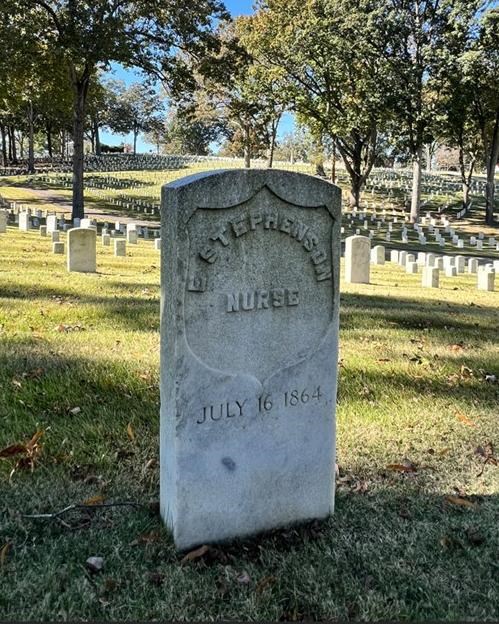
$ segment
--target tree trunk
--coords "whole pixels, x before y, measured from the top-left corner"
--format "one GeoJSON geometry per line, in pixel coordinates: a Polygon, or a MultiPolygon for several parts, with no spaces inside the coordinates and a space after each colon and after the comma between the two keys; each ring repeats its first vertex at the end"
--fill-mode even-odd
{"type": "Polygon", "coordinates": [[[138,132],[137,128],[135,127],[134,126],[133,133],[133,154],[136,155],[137,140],[138,132]]]}
{"type": "Polygon", "coordinates": [[[34,124],[33,105],[30,99],[28,106],[28,126],[29,130],[28,139],[28,174],[35,174],[34,149],[34,124]]]}
{"type": "Polygon", "coordinates": [[[251,141],[250,128],[247,124],[244,127],[244,164],[245,168],[251,168],[251,141]]]}
{"type": "Polygon", "coordinates": [[[12,143],[11,130],[9,126],[7,126],[8,149],[8,159],[9,163],[12,163],[13,159],[12,152],[12,143]]]}
{"type": "Polygon", "coordinates": [[[13,126],[10,126],[10,144],[12,152],[11,159],[11,160],[14,164],[18,164],[17,153],[16,143],[15,136],[15,131],[13,126]]]}
{"type": "Polygon", "coordinates": [[[362,180],[359,176],[351,177],[351,183],[349,197],[349,202],[352,209],[360,209],[360,198],[362,187],[362,180]]]}
{"type": "Polygon", "coordinates": [[[413,159],[413,178],[412,197],[410,217],[411,223],[418,222],[421,196],[422,165],[422,158],[423,148],[421,144],[417,149],[417,151],[413,159]]]}
{"type": "Polygon", "coordinates": [[[97,156],[101,156],[101,145],[100,140],[99,125],[97,120],[94,120],[94,125],[95,147],[95,155],[97,156]]]}
{"type": "Polygon", "coordinates": [[[64,128],[61,132],[61,158],[63,162],[65,158],[65,155],[66,135],[64,128]]]}
{"type": "Polygon", "coordinates": [[[2,162],[3,167],[7,167],[7,151],[5,125],[0,125],[1,146],[2,162]]]}
{"type": "Polygon", "coordinates": [[[51,124],[47,122],[46,127],[47,151],[48,151],[49,157],[52,161],[53,157],[53,153],[52,136],[52,131],[51,124]]]}
{"type": "Polygon", "coordinates": [[[268,168],[272,168],[273,166],[275,148],[276,138],[276,132],[277,128],[276,128],[274,129],[273,129],[271,134],[268,158],[268,162],[267,164],[268,168]]]}
{"type": "Polygon", "coordinates": [[[84,137],[85,115],[85,107],[89,84],[89,77],[85,75],[81,78],[73,81],[74,98],[73,117],[73,175],[72,218],[84,218],[84,137]]]}
{"type": "Polygon", "coordinates": [[[494,225],[495,193],[495,173],[497,164],[499,157],[499,108],[496,113],[496,117],[490,144],[490,153],[486,154],[487,162],[486,202],[486,213],[485,218],[487,225],[494,225]]]}
{"type": "Polygon", "coordinates": [[[332,163],[331,180],[333,184],[336,183],[336,154],[337,156],[336,149],[336,141],[333,137],[332,146],[332,163]]]}

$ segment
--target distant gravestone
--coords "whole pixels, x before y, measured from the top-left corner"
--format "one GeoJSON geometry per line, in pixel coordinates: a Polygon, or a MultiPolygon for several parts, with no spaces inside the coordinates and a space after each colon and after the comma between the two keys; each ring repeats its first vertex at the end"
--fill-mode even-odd
{"type": "Polygon", "coordinates": [[[324,181],[297,173],[268,170],[232,170],[191,176],[162,187],[161,280],[161,511],[179,549],[251,534],[296,522],[328,516],[334,508],[335,414],[337,366],[341,204],[340,189],[324,181]]]}
{"type": "Polygon", "coordinates": [[[379,265],[385,265],[385,247],[381,245],[377,245],[372,248],[371,253],[371,260],[372,264],[379,265]]]}
{"type": "Polygon", "coordinates": [[[423,268],[422,275],[422,286],[430,288],[439,288],[439,268],[431,266],[427,266],[423,268]]]}
{"type": "Polygon", "coordinates": [[[138,233],[136,229],[129,229],[131,230],[127,230],[127,234],[126,239],[129,244],[137,244],[138,242],[138,233]]]}
{"type": "Polygon", "coordinates": [[[64,254],[64,242],[53,242],[52,247],[53,253],[56,254],[64,254]]]}
{"type": "Polygon", "coordinates": [[[477,271],[477,287],[479,290],[490,291],[494,291],[495,274],[494,270],[484,268],[477,271]]]}
{"type": "Polygon", "coordinates": [[[476,274],[478,269],[478,259],[474,258],[470,258],[468,261],[468,273],[472,274],[476,274]]]}
{"type": "Polygon", "coordinates": [[[103,233],[101,237],[101,241],[103,246],[110,246],[111,237],[109,233],[103,233]]]}
{"type": "Polygon", "coordinates": [[[6,233],[7,229],[7,214],[4,210],[0,210],[0,233],[6,233]]]}
{"type": "Polygon", "coordinates": [[[345,282],[350,283],[363,283],[368,284],[370,279],[370,242],[367,237],[354,235],[345,239],[345,282]]]}
{"type": "Polygon", "coordinates": [[[114,242],[114,255],[117,257],[122,257],[126,256],[126,240],[124,239],[115,239],[114,242]]]}
{"type": "Polygon", "coordinates": [[[51,241],[54,242],[59,242],[60,236],[59,230],[58,232],[57,230],[51,232],[51,241]]]}
{"type": "Polygon", "coordinates": [[[19,230],[24,231],[29,231],[31,228],[30,218],[30,214],[27,212],[21,212],[23,213],[19,213],[19,230]]]}
{"type": "Polygon", "coordinates": [[[96,272],[96,231],[92,228],[73,228],[68,231],[67,236],[67,268],[69,272],[96,272]]]}

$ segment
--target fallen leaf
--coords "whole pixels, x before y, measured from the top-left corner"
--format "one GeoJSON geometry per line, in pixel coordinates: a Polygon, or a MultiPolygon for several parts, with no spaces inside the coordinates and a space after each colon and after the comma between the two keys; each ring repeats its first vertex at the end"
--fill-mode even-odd
{"type": "Polygon", "coordinates": [[[477,427],[476,423],[469,418],[464,414],[462,412],[456,411],[455,414],[456,418],[461,422],[466,425],[472,427],[477,427]]]}
{"type": "Polygon", "coordinates": [[[5,458],[12,457],[19,454],[26,454],[26,445],[22,444],[14,444],[7,447],[0,451],[0,458],[5,458]]]}
{"type": "Polygon", "coordinates": [[[130,440],[133,441],[135,440],[135,433],[131,423],[128,423],[127,428],[127,433],[130,440]]]}
{"type": "Polygon", "coordinates": [[[273,585],[277,582],[277,578],[274,576],[266,576],[261,579],[257,584],[255,589],[256,593],[261,593],[273,585]]]}
{"type": "Polygon", "coordinates": [[[75,407],[69,410],[69,412],[70,414],[75,415],[79,414],[81,412],[81,408],[79,407],[75,407]]]}
{"type": "Polygon", "coordinates": [[[10,548],[10,544],[8,541],[0,550],[0,567],[3,567],[6,561],[7,556],[10,548]]]}
{"type": "Polygon", "coordinates": [[[97,495],[95,496],[85,500],[82,504],[91,506],[96,505],[100,505],[104,503],[105,499],[102,495],[97,495]]]}
{"type": "Polygon", "coordinates": [[[186,554],[181,561],[181,564],[185,564],[196,560],[202,557],[210,551],[210,547],[206,545],[202,545],[202,546],[186,554]]]}
{"type": "Polygon", "coordinates": [[[473,502],[459,496],[452,496],[450,495],[445,497],[446,502],[447,502],[453,505],[468,508],[475,508],[477,504],[473,502]]]}
{"type": "Polygon", "coordinates": [[[386,467],[389,470],[397,472],[406,473],[413,473],[417,472],[417,466],[409,460],[405,459],[402,463],[391,464],[386,467]]]}
{"type": "Polygon", "coordinates": [[[448,347],[453,351],[456,352],[460,352],[464,350],[464,348],[463,343],[455,343],[457,344],[452,344],[448,347]]]}

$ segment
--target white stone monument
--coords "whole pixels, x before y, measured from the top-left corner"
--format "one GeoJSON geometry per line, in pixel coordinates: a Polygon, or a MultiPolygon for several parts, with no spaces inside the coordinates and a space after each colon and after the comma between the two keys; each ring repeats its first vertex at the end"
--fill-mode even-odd
{"type": "MultiPolygon", "coordinates": [[[[341,200],[340,189],[322,180],[296,173],[271,170],[230,170],[190,176],[162,187],[161,275],[161,515],[172,531],[177,548],[181,549],[255,533],[301,521],[326,517],[334,510],[335,418],[338,333],[341,200]]],[[[362,259],[369,267],[369,240],[364,239],[362,259]]]]}
{"type": "Polygon", "coordinates": [[[355,235],[345,238],[345,283],[363,283],[368,284],[370,277],[370,242],[367,237],[355,235]]]}
{"type": "Polygon", "coordinates": [[[68,231],[67,236],[67,268],[69,272],[96,272],[96,230],[92,228],[73,228],[68,231]]]}

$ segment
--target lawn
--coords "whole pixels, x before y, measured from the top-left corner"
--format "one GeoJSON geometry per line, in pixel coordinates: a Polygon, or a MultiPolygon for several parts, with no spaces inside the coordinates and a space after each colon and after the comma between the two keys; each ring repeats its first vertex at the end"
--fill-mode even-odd
{"type": "Polygon", "coordinates": [[[499,442],[499,358],[497,344],[499,293],[476,291],[476,276],[442,277],[440,290],[420,288],[420,275],[406,275],[398,265],[372,267],[372,285],[342,285],[340,376],[338,407],[338,471],[335,515],[327,520],[217,547],[185,561],[158,517],[159,339],[159,255],[148,240],[127,248],[127,258],[116,258],[98,242],[98,274],[67,274],[63,257],[49,254],[50,243],[35,232],[23,233],[12,227],[0,237],[0,449],[29,441],[37,431],[43,433],[26,452],[0,459],[0,620],[151,620],[278,620],[325,619],[497,620],[499,616],[499,468],[495,453],[499,442]],[[64,522],[25,516],[55,512],[77,503],[94,504],[95,509],[71,512],[61,517],[64,522]],[[104,558],[103,571],[93,574],[85,565],[91,555],[104,558]],[[139,506],[99,507],[115,502],[135,502],[139,506]]]}

